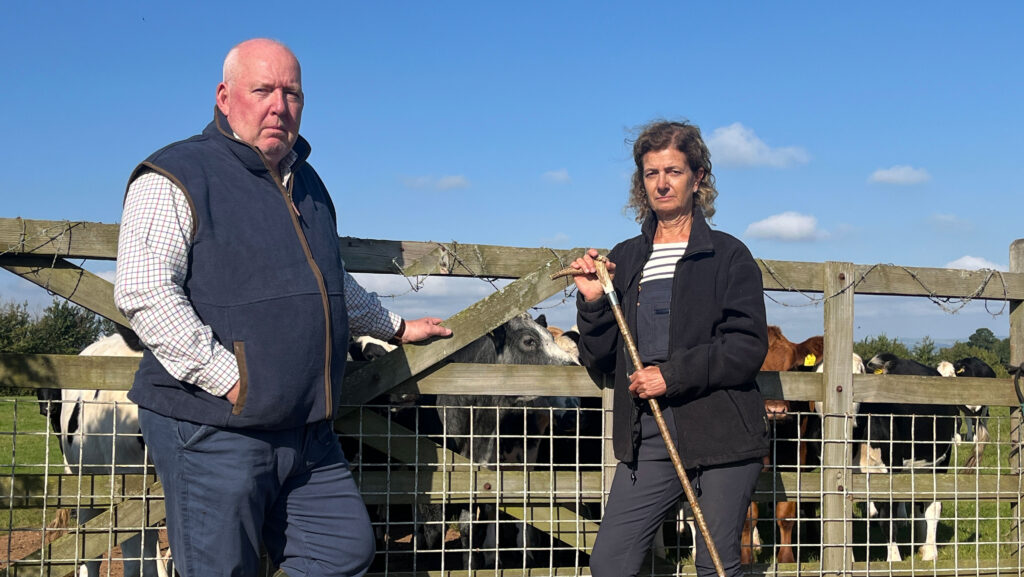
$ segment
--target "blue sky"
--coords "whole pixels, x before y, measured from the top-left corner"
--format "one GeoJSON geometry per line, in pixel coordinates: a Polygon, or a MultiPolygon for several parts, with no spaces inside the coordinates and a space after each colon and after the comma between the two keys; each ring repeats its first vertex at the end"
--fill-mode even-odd
{"type": "MultiPolygon", "coordinates": [[[[746,242],[756,257],[803,261],[833,260],[935,267],[1007,268],[1009,244],[1024,233],[1016,217],[1022,184],[1024,9],[1017,3],[797,3],[369,2],[297,3],[285,14],[281,3],[233,2],[117,3],[25,2],[7,6],[0,26],[8,129],[0,147],[7,169],[0,172],[5,217],[117,222],[127,173],[152,150],[200,131],[210,119],[223,56],[232,45],[251,36],[269,36],[287,43],[301,60],[306,97],[302,133],[314,146],[311,158],[339,205],[340,233],[359,237],[564,248],[611,245],[638,232],[634,221],[622,213],[631,166],[626,140],[635,126],[656,118],[689,119],[701,127],[709,143],[720,193],[715,224],[746,242]]],[[[951,316],[924,299],[858,298],[854,334],[963,339],[981,325],[1007,335],[1008,314],[992,317],[978,302],[951,316]]],[[[387,301],[403,314],[447,316],[494,290],[482,281],[430,280],[422,291],[387,301]]],[[[800,339],[821,332],[821,308],[769,306],[769,320],[800,339]]],[[[48,303],[42,292],[0,273],[0,299],[48,303]]],[[[409,285],[401,278],[364,278],[364,283],[383,294],[405,293],[409,285]]],[[[547,311],[560,324],[572,324],[573,308],[564,305],[547,311]]],[[[108,275],[112,265],[85,263],[108,275]]],[[[782,298],[793,305],[807,303],[802,297],[782,298]]]]}

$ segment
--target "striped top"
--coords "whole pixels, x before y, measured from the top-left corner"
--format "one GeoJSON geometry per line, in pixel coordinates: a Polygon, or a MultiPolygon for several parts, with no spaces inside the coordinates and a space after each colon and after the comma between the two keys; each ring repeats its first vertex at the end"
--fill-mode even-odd
{"type": "Polygon", "coordinates": [[[688,242],[680,242],[678,243],[666,243],[654,244],[653,250],[642,271],[641,284],[650,281],[662,279],[673,279],[675,266],[685,253],[688,242]]]}

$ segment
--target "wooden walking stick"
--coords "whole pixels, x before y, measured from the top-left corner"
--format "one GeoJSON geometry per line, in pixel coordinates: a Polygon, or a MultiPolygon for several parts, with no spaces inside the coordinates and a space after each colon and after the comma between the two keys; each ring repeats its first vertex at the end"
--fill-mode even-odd
{"type": "MultiPolygon", "coordinates": [[[[725,577],[725,572],[693,489],[686,474],[681,458],[669,432],[659,404],[655,398],[650,398],[648,401],[659,430],[693,513],[695,520],[704,539],[718,576],[725,577]]],[[[600,255],[594,259],[597,277],[608,300],[634,366],[637,371],[643,368],[637,347],[626,323],[606,266],[607,257],[600,255]]],[[[550,275],[552,280],[565,276],[574,276],[588,273],[570,267],[550,275]]]]}

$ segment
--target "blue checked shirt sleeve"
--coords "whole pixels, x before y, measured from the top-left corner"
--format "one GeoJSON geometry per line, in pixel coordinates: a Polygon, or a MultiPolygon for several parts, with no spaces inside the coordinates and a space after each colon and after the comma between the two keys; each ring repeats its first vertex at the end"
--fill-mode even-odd
{"type": "Polygon", "coordinates": [[[234,355],[215,339],[211,328],[201,321],[184,292],[183,285],[188,269],[188,257],[192,240],[192,215],[185,194],[167,178],[154,172],[147,172],[131,183],[127,194],[120,228],[115,288],[115,302],[141,340],[174,378],[191,383],[216,396],[224,396],[239,379],[237,362],[234,355]]]}
{"type": "Polygon", "coordinates": [[[345,297],[351,337],[367,335],[383,340],[388,340],[394,336],[403,318],[383,307],[377,294],[365,290],[346,270],[345,275],[345,297]]]}

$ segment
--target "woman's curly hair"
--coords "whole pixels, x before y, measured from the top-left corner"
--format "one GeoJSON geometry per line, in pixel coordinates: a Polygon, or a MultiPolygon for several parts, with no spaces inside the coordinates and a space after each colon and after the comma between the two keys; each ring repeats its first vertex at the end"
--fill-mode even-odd
{"type": "Polygon", "coordinates": [[[715,212],[714,201],[718,195],[713,174],[709,151],[701,136],[700,128],[685,121],[670,121],[658,120],[637,129],[640,134],[632,143],[636,169],[632,177],[628,203],[624,209],[635,212],[635,218],[638,223],[643,222],[651,213],[643,176],[643,156],[652,151],[658,152],[673,147],[684,154],[691,170],[697,175],[703,168],[703,177],[695,194],[695,202],[709,221],[715,212]]]}

